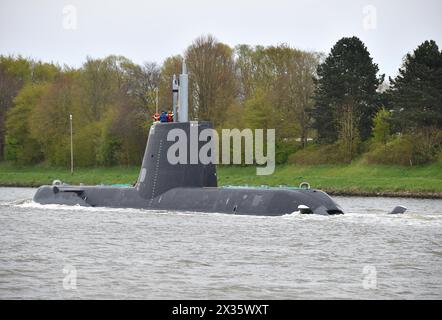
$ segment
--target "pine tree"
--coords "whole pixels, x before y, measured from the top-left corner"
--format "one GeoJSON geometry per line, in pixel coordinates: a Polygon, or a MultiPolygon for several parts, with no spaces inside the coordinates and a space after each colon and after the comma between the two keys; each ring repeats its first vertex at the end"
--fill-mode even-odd
{"type": "Polygon", "coordinates": [[[372,118],[378,109],[379,103],[379,96],[376,90],[383,81],[385,75],[377,76],[379,70],[377,65],[373,61],[366,47],[361,40],[356,37],[343,38],[336,43],[323,63],[318,66],[316,83],[315,104],[312,114],[315,121],[314,126],[318,133],[319,142],[331,143],[336,142],[339,136],[341,117],[346,117],[346,123],[349,117],[342,115],[348,108],[349,100],[352,104],[352,115],[355,128],[363,141],[371,136],[372,118]]]}
{"type": "Polygon", "coordinates": [[[434,40],[423,42],[412,54],[407,54],[404,63],[397,76],[394,80],[390,79],[391,85],[391,89],[389,93],[394,112],[393,113],[394,119],[401,124],[402,130],[406,131],[432,127],[442,129],[442,54],[434,40]]]}

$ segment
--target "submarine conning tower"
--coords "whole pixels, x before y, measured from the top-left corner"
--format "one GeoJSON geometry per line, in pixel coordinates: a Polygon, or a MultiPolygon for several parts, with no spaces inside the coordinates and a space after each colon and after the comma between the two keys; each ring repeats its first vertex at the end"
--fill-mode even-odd
{"type": "Polygon", "coordinates": [[[211,122],[206,122],[188,121],[188,77],[186,64],[183,60],[182,67],[182,73],[179,77],[179,86],[174,75],[172,82],[173,104],[173,111],[178,110],[178,117],[174,114],[175,118],[178,118],[178,122],[162,122],[152,125],[150,129],[142,165],[136,187],[139,194],[142,198],[151,200],[169,190],[181,187],[190,188],[213,187],[217,187],[216,167],[214,163],[207,164],[203,164],[198,161],[191,161],[196,155],[191,152],[198,153],[202,146],[207,143],[199,141],[199,136],[200,132],[206,129],[212,129],[211,122]],[[174,129],[181,130],[182,135],[186,140],[186,161],[181,161],[178,163],[171,163],[167,158],[169,149],[177,140],[168,138],[169,133],[174,129]],[[197,143],[196,147],[191,146],[192,143],[197,143]]]}
{"type": "Polygon", "coordinates": [[[191,158],[191,136],[198,134],[196,138],[198,142],[197,150],[200,151],[202,145],[207,143],[198,139],[199,133],[203,130],[213,128],[209,122],[192,122],[173,122],[154,124],[150,130],[140,173],[136,187],[141,197],[150,200],[158,196],[171,189],[181,187],[190,188],[213,187],[217,187],[216,167],[214,163],[207,164],[197,163],[192,165],[191,158]],[[174,144],[177,140],[168,141],[168,133],[174,129],[181,129],[187,138],[187,160],[183,163],[172,164],[167,160],[169,147],[174,144]]]}

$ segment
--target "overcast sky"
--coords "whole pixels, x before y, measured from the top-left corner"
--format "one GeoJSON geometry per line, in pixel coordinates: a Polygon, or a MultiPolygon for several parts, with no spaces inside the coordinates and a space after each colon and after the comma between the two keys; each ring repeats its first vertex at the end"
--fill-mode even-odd
{"type": "Polygon", "coordinates": [[[182,53],[197,36],[210,33],[220,41],[232,46],[239,44],[250,44],[275,45],[279,43],[286,43],[293,47],[328,53],[335,42],[342,37],[356,35],[365,43],[382,73],[391,76],[395,76],[405,54],[425,40],[434,39],[442,48],[442,0],[386,0],[382,1],[354,0],[318,1],[262,0],[171,0],[167,1],[109,0],[90,1],[82,0],[0,0],[0,54],[18,54],[46,61],[51,61],[72,66],[80,66],[87,56],[97,58],[112,54],[123,55],[138,63],[153,61],[160,63],[168,56],[182,53]]]}

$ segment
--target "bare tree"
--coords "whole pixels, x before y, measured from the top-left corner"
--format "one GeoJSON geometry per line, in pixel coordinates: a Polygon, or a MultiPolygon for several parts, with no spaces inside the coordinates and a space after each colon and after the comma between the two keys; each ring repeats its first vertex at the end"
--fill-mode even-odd
{"type": "Polygon", "coordinates": [[[222,123],[227,115],[225,111],[233,102],[236,96],[233,50],[225,44],[219,43],[213,36],[207,35],[196,39],[192,45],[186,51],[185,56],[189,70],[190,88],[190,93],[192,100],[190,111],[190,116],[195,119],[212,121],[216,126],[222,123]]]}

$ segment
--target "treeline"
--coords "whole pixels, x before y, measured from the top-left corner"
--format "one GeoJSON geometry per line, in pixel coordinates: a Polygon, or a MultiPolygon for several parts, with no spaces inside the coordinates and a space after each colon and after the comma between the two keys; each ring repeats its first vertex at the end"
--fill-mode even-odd
{"type": "Polygon", "coordinates": [[[75,163],[80,166],[107,165],[139,165],[142,159],[151,115],[155,112],[156,91],[158,87],[160,110],[170,110],[172,105],[171,84],[172,74],[180,74],[183,57],[187,62],[189,73],[189,118],[193,120],[210,120],[219,128],[275,128],[277,140],[277,162],[313,164],[326,163],[347,163],[361,157],[369,163],[414,165],[433,161],[439,157],[442,144],[442,53],[434,41],[425,41],[412,53],[407,54],[397,77],[386,82],[364,44],[357,37],[343,38],[336,43],[328,56],[315,52],[302,51],[284,44],[269,47],[241,45],[232,48],[210,36],[204,36],[197,39],[180,55],[167,58],[163,64],[147,63],[139,66],[123,56],[112,56],[102,59],[87,58],[86,62],[78,69],[30,60],[22,57],[0,56],[0,160],[7,160],[22,164],[47,163],[51,165],[64,166],[69,164],[70,150],[69,114],[73,115],[75,163]]]}
{"type": "Polygon", "coordinates": [[[88,59],[81,68],[75,69],[31,61],[21,58],[2,57],[0,64],[2,115],[2,138],[4,135],[4,159],[14,161],[20,164],[30,164],[45,161],[52,165],[62,166],[69,164],[70,154],[70,137],[69,114],[73,114],[73,141],[75,148],[75,163],[80,166],[127,164],[135,164],[141,161],[146,139],[149,114],[155,109],[155,89],[159,84],[160,67],[152,62],[139,66],[123,57],[110,56],[104,59],[88,59]]]}

